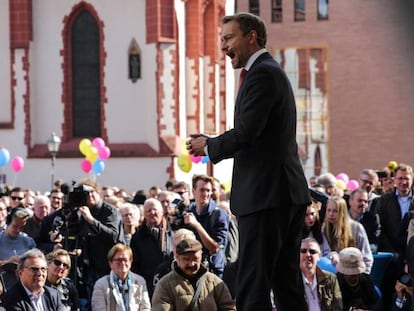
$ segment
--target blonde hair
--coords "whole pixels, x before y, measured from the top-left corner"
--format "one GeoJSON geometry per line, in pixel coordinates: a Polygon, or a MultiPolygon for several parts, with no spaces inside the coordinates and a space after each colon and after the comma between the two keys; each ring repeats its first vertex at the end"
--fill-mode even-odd
{"type": "Polygon", "coordinates": [[[331,223],[325,219],[322,230],[326,237],[330,247],[334,251],[339,251],[347,247],[355,246],[355,242],[352,233],[348,214],[347,213],[347,206],[346,202],[343,198],[339,197],[331,197],[326,204],[333,203],[337,207],[338,211],[338,215],[336,223],[331,223]]]}

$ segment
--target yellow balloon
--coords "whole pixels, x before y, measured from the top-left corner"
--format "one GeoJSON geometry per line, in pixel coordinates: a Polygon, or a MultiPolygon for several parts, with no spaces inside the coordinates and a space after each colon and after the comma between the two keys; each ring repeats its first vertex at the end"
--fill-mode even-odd
{"type": "Polygon", "coordinates": [[[92,146],[87,150],[86,158],[90,163],[94,163],[97,160],[98,156],[98,151],[96,147],[92,146]]]}
{"type": "Polygon", "coordinates": [[[192,163],[189,156],[184,154],[180,154],[182,155],[178,156],[177,161],[178,166],[183,172],[187,173],[191,170],[192,166],[192,163]]]}
{"type": "Polygon", "coordinates": [[[336,185],[339,189],[344,190],[346,189],[346,185],[344,181],[343,180],[339,180],[339,179],[336,181],[336,185]]]}
{"type": "Polygon", "coordinates": [[[187,138],[183,140],[181,146],[181,154],[186,155],[188,155],[189,154],[186,146],[186,143],[188,139],[187,138]]]}
{"type": "Polygon", "coordinates": [[[88,152],[89,149],[92,145],[91,141],[88,139],[85,138],[81,140],[79,144],[79,150],[82,154],[86,156],[88,152]]]}
{"type": "Polygon", "coordinates": [[[390,171],[394,171],[397,167],[398,165],[396,161],[389,161],[387,165],[388,169],[390,169],[390,171]]]}

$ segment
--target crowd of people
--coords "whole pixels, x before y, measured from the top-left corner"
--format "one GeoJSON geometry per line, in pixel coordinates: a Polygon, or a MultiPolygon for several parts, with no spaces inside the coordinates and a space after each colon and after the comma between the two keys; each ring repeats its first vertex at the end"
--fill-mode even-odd
{"type": "MultiPolygon", "coordinates": [[[[71,187],[56,182],[56,188],[48,193],[41,193],[16,187],[5,192],[0,199],[0,258],[2,294],[1,303],[6,310],[14,306],[44,302],[47,306],[62,305],[64,310],[169,310],[173,307],[183,311],[187,305],[202,302],[211,310],[235,310],[235,278],[238,266],[237,254],[238,242],[237,219],[232,215],[224,188],[218,180],[206,175],[194,175],[191,187],[184,182],[167,182],[164,188],[155,186],[147,191],[142,190],[132,193],[109,186],[100,187],[93,181],[86,179],[71,187]]],[[[414,205],[412,201],[413,170],[409,165],[400,164],[386,177],[396,185],[387,191],[375,170],[362,170],[359,179],[360,187],[351,191],[343,189],[332,174],[327,173],[310,180],[309,186],[312,202],[307,209],[301,238],[300,265],[306,301],[310,310],[411,310],[414,231],[414,205]],[[377,252],[392,253],[392,258],[383,273],[382,283],[376,287],[370,274],[377,252]],[[318,265],[321,258],[329,261],[332,270],[318,265]]]]}

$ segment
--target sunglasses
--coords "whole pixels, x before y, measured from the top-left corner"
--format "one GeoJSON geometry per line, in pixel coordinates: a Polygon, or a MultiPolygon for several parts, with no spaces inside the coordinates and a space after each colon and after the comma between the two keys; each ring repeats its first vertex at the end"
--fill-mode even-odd
{"type": "Polygon", "coordinates": [[[68,264],[61,261],[57,259],[54,259],[53,262],[55,265],[61,267],[59,266],[63,266],[65,269],[69,269],[71,267],[68,264]]]}
{"type": "Polygon", "coordinates": [[[13,196],[11,196],[11,199],[14,200],[23,200],[23,197],[13,196]]]}
{"type": "Polygon", "coordinates": [[[31,267],[27,266],[24,266],[24,268],[31,270],[32,273],[34,274],[40,271],[40,272],[44,273],[48,271],[47,267],[39,267],[29,266],[31,267]]]}
{"type": "Polygon", "coordinates": [[[131,260],[128,258],[113,258],[112,261],[118,263],[118,264],[123,262],[127,263],[131,260]]]}
{"type": "Polygon", "coordinates": [[[314,255],[320,252],[316,251],[318,250],[310,249],[309,249],[304,248],[300,249],[300,252],[303,254],[305,254],[309,252],[309,254],[314,255]]]}
{"type": "Polygon", "coordinates": [[[176,191],[177,194],[182,195],[188,192],[186,191],[176,191]]]}

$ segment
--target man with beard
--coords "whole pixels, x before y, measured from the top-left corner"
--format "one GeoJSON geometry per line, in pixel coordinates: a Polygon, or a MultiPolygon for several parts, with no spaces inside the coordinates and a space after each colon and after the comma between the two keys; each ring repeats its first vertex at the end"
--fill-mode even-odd
{"type": "Polygon", "coordinates": [[[317,262],[320,258],[320,247],[318,242],[314,239],[309,237],[302,240],[300,251],[300,269],[302,273],[303,282],[305,290],[306,298],[308,304],[309,310],[328,311],[342,310],[342,298],[340,288],[335,274],[322,270],[317,266],[317,262]]]}
{"type": "Polygon", "coordinates": [[[200,242],[194,239],[183,239],[176,247],[175,256],[176,262],[172,271],[163,277],[158,283],[155,290],[152,302],[152,311],[173,310],[193,310],[193,307],[198,310],[205,310],[214,311],[219,310],[223,311],[230,310],[236,310],[234,302],[227,287],[223,281],[213,273],[209,272],[201,265],[202,253],[202,246],[200,242]]]}

